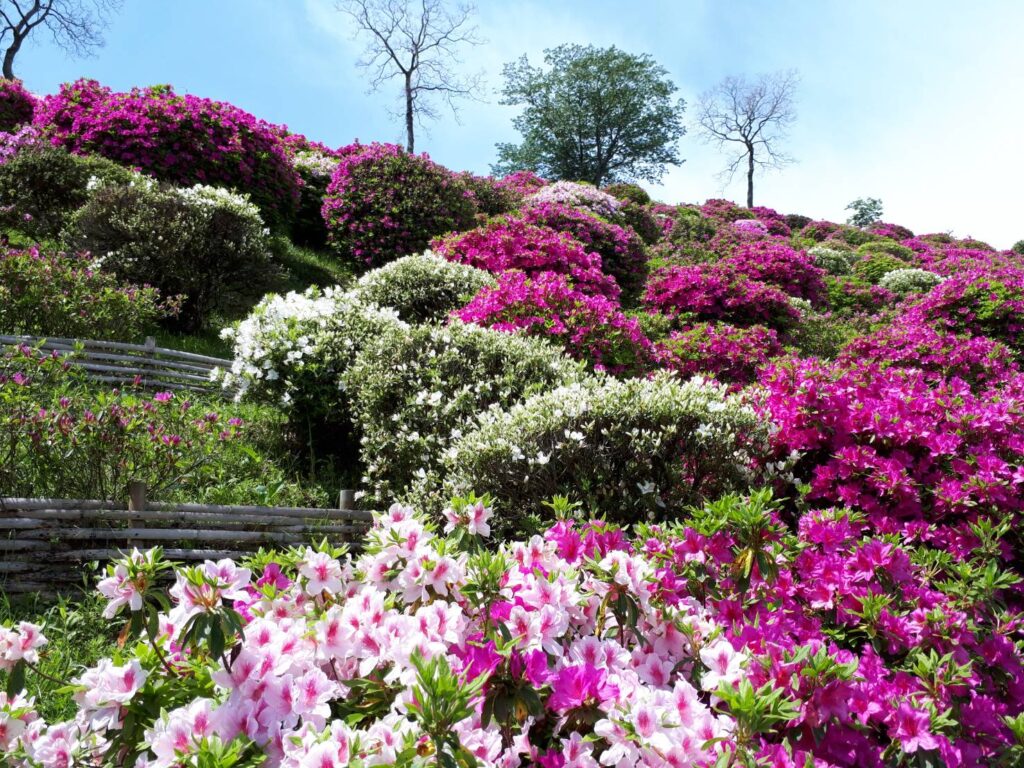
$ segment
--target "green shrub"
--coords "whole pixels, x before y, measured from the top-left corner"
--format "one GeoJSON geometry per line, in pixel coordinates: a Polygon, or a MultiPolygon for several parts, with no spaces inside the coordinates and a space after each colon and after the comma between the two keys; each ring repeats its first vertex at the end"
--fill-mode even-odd
{"type": "Polygon", "coordinates": [[[865,243],[857,248],[857,253],[863,256],[870,256],[878,254],[886,254],[907,262],[912,262],[915,258],[915,254],[913,250],[894,241],[886,239],[865,243]]]}
{"type": "Polygon", "coordinates": [[[906,269],[911,265],[901,259],[883,252],[875,253],[869,253],[863,256],[853,264],[853,272],[860,279],[873,285],[877,285],[885,275],[892,271],[906,269]]]}
{"type": "Polygon", "coordinates": [[[269,256],[268,235],[257,208],[245,197],[224,190],[200,185],[182,190],[139,176],[130,186],[102,185],[95,189],[89,202],[72,215],[63,238],[71,249],[91,252],[104,268],[131,282],[152,284],[166,297],[181,296],[181,308],[172,325],[182,330],[193,331],[200,329],[212,311],[231,308],[260,290],[274,272],[269,256]]]}
{"type": "Polygon", "coordinates": [[[906,268],[904,269],[897,269],[886,273],[879,282],[879,286],[899,295],[905,295],[915,293],[926,293],[941,282],[944,278],[933,272],[917,268],[906,268]]]}
{"type": "Polygon", "coordinates": [[[545,391],[578,378],[581,367],[541,340],[455,323],[446,327],[420,326],[408,330],[392,329],[369,343],[341,378],[353,402],[353,416],[361,434],[361,452],[366,474],[364,482],[375,502],[385,503],[401,494],[418,477],[420,494],[437,492],[441,478],[441,459],[453,436],[459,434],[474,416],[492,405],[508,406],[533,393],[545,391]]]}
{"type": "Polygon", "coordinates": [[[132,177],[131,171],[109,160],[96,156],[83,157],[71,154],[66,149],[45,144],[34,144],[26,146],[0,166],[0,205],[5,207],[4,217],[7,224],[16,227],[34,237],[52,237],[58,234],[72,213],[86,203],[89,198],[90,178],[112,183],[127,183],[132,177]]]}
{"type": "Polygon", "coordinates": [[[22,250],[0,247],[0,332],[55,337],[134,341],[172,308],[160,303],[158,291],[152,288],[122,284],[111,274],[94,268],[88,255],[30,249],[22,250]]]}
{"type": "Polygon", "coordinates": [[[1024,255],[1024,240],[1019,240],[1012,246],[1011,250],[1015,253],[1022,255],[1024,255]]]}
{"type": "Polygon", "coordinates": [[[523,198],[522,194],[513,187],[500,184],[497,180],[490,176],[479,176],[467,171],[456,175],[470,193],[478,211],[484,218],[510,213],[517,209],[523,198]]]}
{"type": "Polygon", "coordinates": [[[832,275],[846,275],[852,271],[852,256],[849,252],[817,244],[808,250],[808,255],[812,257],[817,265],[832,275]]]}
{"type": "Polygon", "coordinates": [[[647,207],[631,201],[626,201],[619,210],[619,214],[626,225],[632,228],[646,245],[653,245],[661,239],[663,232],[660,224],[655,216],[647,207]]]}
{"type": "Polygon", "coordinates": [[[582,503],[584,514],[598,514],[621,524],[682,515],[685,506],[734,490],[747,488],[752,478],[751,463],[764,452],[767,430],[751,409],[720,386],[695,378],[683,383],[666,373],[651,378],[618,380],[596,376],[534,396],[507,409],[493,408],[480,416],[478,426],[455,441],[445,458],[446,490],[454,496],[474,491],[493,495],[497,514],[493,524],[505,532],[523,528],[529,515],[544,515],[542,500],[562,494],[582,503]]]}
{"type": "Polygon", "coordinates": [[[322,248],[326,246],[328,233],[321,211],[328,184],[338,163],[338,159],[314,150],[298,151],[293,158],[293,165],[303,183],[295,216],[290,222],[289,229],[292,240],[300,246],[322,248]]]}
{"type": "Polygon", "coordinates": [[[684,206],[678,206],[672,218],[673,224],[668,234],[669,241],[677,245],[697,243],[705,243],[713,237],[716,231],[716,227],[714,221],[702,215],[700,209],[684,206]]]}
{"type": "Polygon", "coordinates": [[[0,357],[0,489],[12,496],[126,500],[129,481],[144,481],[152,498],[160,500],[248,504],[302,504],[313,500],[254,447],[246,417],[253,414],[219,402],[204,402],[198,395],[166,392],[150,394],[105,389],[88,381],[80,369],[66,365],[63,360],[25,348],[8,348],[0,357]]]}
{"type": "Polygon", "coordinates": [[[611,184],[603,188],[603,191],[612,195],[624,203],[631,202],[635,203],[641,206],[649,204],[652,202],[650,195],[640,186],[636,184],[622,182],[611,184]]]}
{"type": "Polygon", "coordinates": [[[411,323],[420,323],[444,320],[450,312],[464,306],[482,287],[496,285],[494,277],[486,271],[467,265],[451,262],[428,251],[422,254],[407,256],[364,274],[357,282],[354,291],[364,302],[394,309],[402,320],[411,323]]]}
{"type": "Polygon", "coordinates": [[[812,310],[801,312],[801,321],[786,333],[787,348],[793,347],[801,356],[812,356],[824,359],[834,359],[847,343],[859,334],[859,329],[847,319],[832,313],[823,313],[812,310]]]}
{"type": "Polygon", "coordinates": [[[829,240],[837,240],[852,246],[858,246],[881,239],[881,237],[866,230],[844,224],[840,224],[834,233],[830,236],[829,240]]]}

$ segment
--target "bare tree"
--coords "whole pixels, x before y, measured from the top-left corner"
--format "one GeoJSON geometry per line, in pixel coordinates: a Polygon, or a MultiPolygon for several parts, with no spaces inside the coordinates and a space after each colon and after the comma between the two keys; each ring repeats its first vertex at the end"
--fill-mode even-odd
{"type": "Polygon", "coordinates": [[[469,21],[476,8],[470,5],[447,6],[445,0],[339,0],[336,7],[353,19],[359,31],[368,34],[369,40],[359,66],[369,70],[371,91],[375,91],[385,82],[399,77],[403,84],[403,109],[397,114],[404,115],[408,152],[414,151],[414,123],[440,117],[431,97],[443,100],[458,120],[457,99],[475,98],[480,88],[482,75],[461,76],[453,70],[459,64],[458,49],[462,44],[475,45],[483,43],[469,21]]]}
{"type": "Polygon", "coordinates": [[[795,119],[794,94],[799,81],[797,71],[791,70],[761,75],[751,84],[742,77],[727,77],[711,90],[701,95],[697,105],[697,121],[706,141],[717,144],[720,149],[728,149],[727,144],[738,144],[738,153],[720,175],[727,185],[746,159],[747,191],[747,207],[753,207],[753,180],[755,168],[781,168],[794,160],[782,153],[778,146],[785,138],[789,126],[795,119]]]}
{"type": "Polygon", "coordinates": [[[0,0],[0,21],[2,25],[0,32],[0,43],[4,48],[2,72],[4,78],[14,79],[13,67],[15,59],[26,39],[38,28],[45,28],[51,33],[54,43],[69,54],[80,57],[89,55],[104,44],[103,32],[108,24],[109,15],[121,7],[122,0],[0,0]]]}

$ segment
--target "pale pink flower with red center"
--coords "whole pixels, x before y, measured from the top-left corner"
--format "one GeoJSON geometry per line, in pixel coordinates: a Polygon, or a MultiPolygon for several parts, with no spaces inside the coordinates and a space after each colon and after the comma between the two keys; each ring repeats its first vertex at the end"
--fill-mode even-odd
{"type": "Polygon", "coordinates": [[[49,641],[42,633],[40,626],[29,622],[21,621],[15,629],[6,629],[0,626],[0,669],[11,667],[21,659],[33,665],[39,661],[38,649],[46,645],[49,641]]]}
{"type": "Polygon", "coordinates": [[[308,548],[298,568],[299,574],[306,578],[305,592],[313,597],[324,592],[331,594],[337,594],[343,590],[341,564],[327,553],[316,552],[308,548]]]}
{"type": "Polygon", "coordinates": [[[718,688],[720,682],[725,682],[731,685],[740,679],[745,657],[735,650],[729,641],[724,638],[720,638],[701,649],[699,655],[702,662],[707,668],[701,679],[701,687],[707,691],[713,691],[718,688]]]}

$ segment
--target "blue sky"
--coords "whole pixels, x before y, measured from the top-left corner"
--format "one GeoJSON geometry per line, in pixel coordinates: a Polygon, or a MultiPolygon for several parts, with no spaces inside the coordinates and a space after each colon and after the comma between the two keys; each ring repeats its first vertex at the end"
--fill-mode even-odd
{"type": "MultiPolygon", "coordinates": [[[[842,221],[847,202],[862,195],[882,198],[887,219],[921,232],[950,230],[1007,247],[1024,236],[1024,196],[1019,191],[1024,168],[1024,57],[1019,50],[1024,4],[1015,0],[858,0],[667,0],[660,2],[593,0],[478,0],[478,24],[486,44],[466,52],[464,67],[488,76],[488,102],[466,104],[459,124],[447,117],[419,135],[417,146],[451,168],[487,172],[496,142],[517,140],[511,122],[516,109],[497,105],[501,65],[525,53],[538,64],[544,48],[570,41],[649,53],[668,70],[688,103],[725,76],[795,68],[801,72],[797,119],[786,147],[799,163],[755,180],[755,202],[783,211],[842,221]]],[[[169,82],[179,90],[225,100],[329,144],[401,139],[401,126],[387,115],[396,92],[369,94],[355,62],[363,47],[331,0],[128,0],[107,33],[108,44],[92,59],[70,60],[42,36],[18,55],[16,72],[35,93],[53,92],[61,82],[88,75],[117,88],[169,82]]],[[[685,162],[650,191],[667,202],[697,201],[720,196],[742,201],[745,191],[740,178],[724,191],[715,176],[726,160],[691,129],[679,146],[685,162]]]]}

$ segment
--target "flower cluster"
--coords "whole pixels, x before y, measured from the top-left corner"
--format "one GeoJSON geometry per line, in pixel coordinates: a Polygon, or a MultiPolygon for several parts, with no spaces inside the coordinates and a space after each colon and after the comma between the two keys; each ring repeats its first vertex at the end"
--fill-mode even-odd
{"type": "Polygon", "coordinates": [[[759,324],[774,328],[783,329],[799,320],[799,312],[792,305],[786,293],[775,287],[747,277],[728,265],[701,265],[671,266],[659,270],[650,277],[644,299],[646,307],[683,322],[687,320],[721,320],[737,325],[759,324]]]}
{"type": "Polygon", "coordinates": [[[655,355],[654,346],[644,333],[637,320],[624,314],[618,304],[604,296],[587,294],[562,275],[552,272],[540,272],[531,277],[519,271],[501,273],[496,287],[483,289],[464,307],[454,314],[461,321],[509,332],[519,332],[542,337],[550,337],[559,341],[570,355],[585,360],[598,369],[621,375],[634,375],[648,370],[655,355]]]}
{"type": "Polygon", "coordinates": [[[22,126],[31,123],[35,109],[36,100],[34,96],[25,89],[23,83],[19,80],[3,78],[0,82],[0,132],[13,132],[22,126]]]}
{"type": "Polygon", "coordinates": [[[595,251],[589,250],[579,241],[570,235],[545,226],[538,226],[518,218],[493,219],[483,226],[469,231],[436,239],[432,244],[434,251],[452,261],[499,274],[514,270],[531,277],[547,271],[570,277],[577,290],[583,293],[615,300],[619,297],[620,288],[616,281],[602,270],[602,256],[595,251]]]}
{"type": "MultiPolygon", "coordinates": [[[[31,698],[0,699],[0,757],[13,768],[78,764],[87,757],[126,759],[139,768],[166,768],[191,763],[207,765],[233,750],[235,760],[276,768],[417,765],[425,752],[446,763],[513,768],[524,760],[537,765],[588,766],[708,765],[739,747],[737,725],[717,697],[742,686],[749,658],[722,639],[722,628],[695,599],[666,602],[654,581],[655,559],[635,551],[620,533],[557,527],[546,537],[504,545],[496,552],[474,551],[473,541],[487,534],[490,510],[474,498],[453,504],[449,518],[452,534],[441,538],[410,509],[396,505],[375,520],[361,557],[337,560],[330,551],[309,548],[281,554],[267,564],[244,567],[226,559],[176,571],[170,610],[160,610],[154,587],[137,594],[129,574],[153,575],[160,558],[139,554],[113,566],[103,590],[114,595],[111,614],[148,617],[135,651],[117,662],[107,659],[78,675],[75,718],[48,724],[36,715],[31,698]]],[[[37,627],[24,626],[11,633],[9,656],[35,655],[47,642],[37,627]]]]}
{"type": "Polygon", "coordinates": [[[733,267],[739,273],[780,288],[789,295],[808,300],[815,306],[825,303],[827,289],[824,282],[824,270],[815,264],[813,257],[802,251],[797,251],[783,244],[769,240],[763,240],[743,245],[733,250],[732,254],[721,262],[733,267]]]}
{"type": "Polygon", "coordinates": [[[612,276],[627,297],[635,297],[641,292],[647,273],[648,256],[643,242],[632,228],[618,226],[580,209],[557,203],[537,203],[523,210],[521,218],[529,223],[567,233],[589,250],[600,254],[603,271],[612,276]]]}
{"type": "Polygon", "coordinates": [[[783,351],[776,331],[757,325],[741,328],[722,323],[699,323],[671,333],[668,339],[661,344],[666,353],[662,364],[677,371],[683,376],[710,375],[721,381],[738,384],[746,384],[755,380],[759,369],[783,351]]]}
{"type": "Polygon", "coordinates": [[[604,218],[614,218],[623,204],[615,197],[588,184],[568,181],[560,181],[542,187],[524,200],[526,206],[548,203],[554,203],[584,209],[604,218]]]}
{"type": "Polygon", "coordinates": [[[177,95],[170,86],[156,86],[117,93],[93,80],[82,80],[61,86],[60,92],[40,100],[33,123],[55,144],[62,144],[77,154],[97,153],[130,167],[138,167],[166,181],[184,185],[213,184],[247,192],[271,221],[289,216],[298,202],[301,183],[282,140],[280,129],[232,105],[190,95],[177,95]]]}
{"type": "Polygon", "coordinates": [[[346,148],[328,186],[322,209],[332,245],[344,255],[362,263],[377,266],[400,257],[423,251],[433,237],[473,226],[476,210],[471,194],[453,173],[431,161],[427,155],[412,155],[397,145],[377,143],[346,148]]]}

